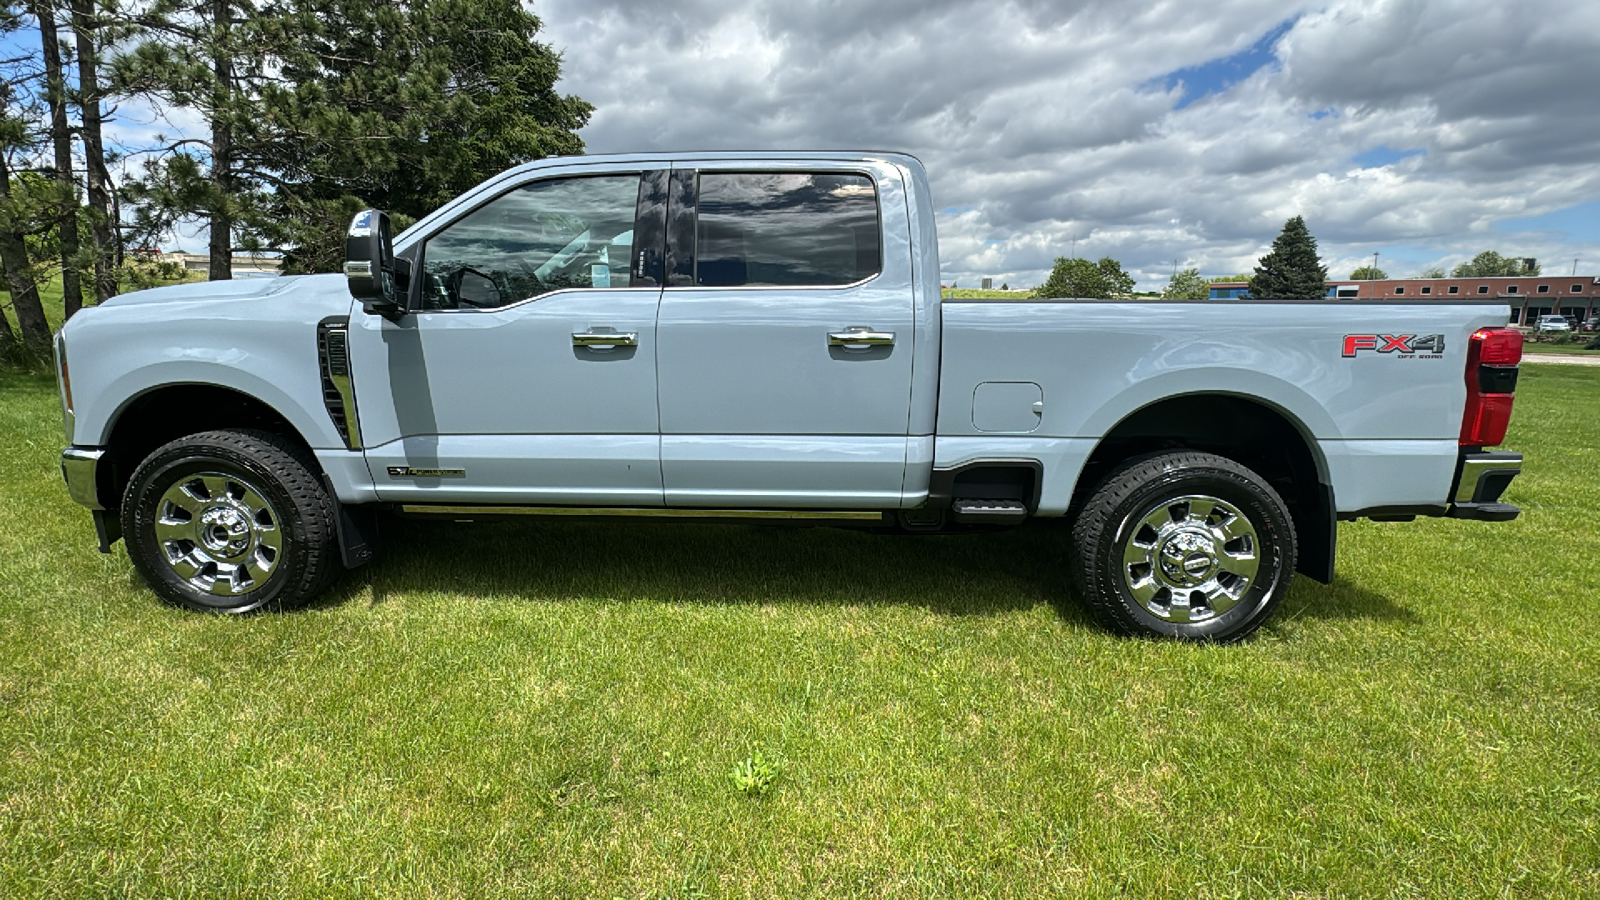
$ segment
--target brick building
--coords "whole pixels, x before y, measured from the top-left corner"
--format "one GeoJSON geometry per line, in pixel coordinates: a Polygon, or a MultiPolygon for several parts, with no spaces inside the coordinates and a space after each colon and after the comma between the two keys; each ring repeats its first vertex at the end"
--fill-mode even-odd
{"type": "MultiPolygon", "coordinates": [[[[1366,281],[1328,281],[1326,297],[1342,299],[1386,298],[1404,300],[1432,300],[1447,301],[1460,297],[1484,298],[1489,297],[1505,300],[1511,309],[1511,324],[1533,324],[1539,315],[1561,314],[1581,324],[1600,313],[1600,276],[1541,275],[1532,277],[1397,279],[1366,281]]],[[[1246,282],[1219,282],[1211,285],[1211,299],[1229,299],[1249,296],[1246,282]]]]}

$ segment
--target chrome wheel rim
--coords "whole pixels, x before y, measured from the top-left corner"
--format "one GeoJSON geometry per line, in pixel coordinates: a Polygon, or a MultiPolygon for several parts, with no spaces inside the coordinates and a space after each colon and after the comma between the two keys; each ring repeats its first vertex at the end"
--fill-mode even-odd
{"type": "Polygon", "coordinates": [[[277,512],[253,483],[236,475],[214,472],[203,472],[185,476],[166,490],[158,502],[154,533],[164,559],[177,576],[203,593],[225,597],[235,597],[261,589],[267,583],[282,557],[284,537],[277,512]]]}
{"type": "Polygon", "coordinates": [[[1122,547],[1122,574],[1126,588],[1143,609],[1163,621],[1180,624],[1203,622],[1214,618],[1234,607],[1256,581],[1260,563],[1260,540],[1255,526],[1235,505],[1209,495],[1187,495],[1165,500],[1124,521],[1119,540],[1122,547]]]}

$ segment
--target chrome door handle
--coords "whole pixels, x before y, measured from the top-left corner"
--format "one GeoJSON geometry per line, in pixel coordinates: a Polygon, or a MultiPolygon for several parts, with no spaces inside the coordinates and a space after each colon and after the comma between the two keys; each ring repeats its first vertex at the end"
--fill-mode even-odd
{"type": "Polygon", "coordinates": [[[627,332],[598,332],[591,331],[571,333],[573,347],[599,347],[638,346],[637,333],[627,332]]]}
{"type": "Polygon", "coordinates": [[[895,333],[874,331],[867,327],[861,326],[854,326],[841,331],[828,333],[828,346],[848,347],[891,346],[895,343],[895,333]]]}

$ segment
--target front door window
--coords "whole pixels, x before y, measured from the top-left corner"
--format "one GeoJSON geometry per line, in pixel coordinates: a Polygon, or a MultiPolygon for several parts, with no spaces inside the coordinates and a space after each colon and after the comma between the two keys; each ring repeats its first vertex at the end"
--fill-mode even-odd
{"type": "Polygon", "coordinates": [[[529,300],[554,291],[571,288],[598,289],[630,287],[633,231],[640,179],[638,175],[562,178],[532,183],[510,191],[460,219],[427,240],[423,251],[421,308],[425,310],[492,309],[529,300]]]}

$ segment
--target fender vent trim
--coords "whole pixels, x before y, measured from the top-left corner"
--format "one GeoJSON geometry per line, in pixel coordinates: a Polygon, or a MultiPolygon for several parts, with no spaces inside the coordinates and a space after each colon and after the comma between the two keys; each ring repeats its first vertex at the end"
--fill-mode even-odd
{"type": "Polygon", "coordinates": [[[332,422],[348,449],[357,450],[362,449],[362,445],[349,359],[348,338],[348,319],[344,317],[330,317],[319,322],[317,329],[317,345],[323,400],[332,422]]]}

